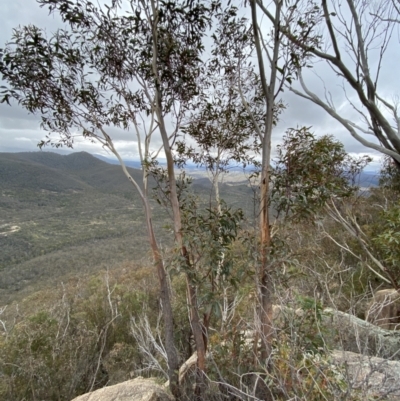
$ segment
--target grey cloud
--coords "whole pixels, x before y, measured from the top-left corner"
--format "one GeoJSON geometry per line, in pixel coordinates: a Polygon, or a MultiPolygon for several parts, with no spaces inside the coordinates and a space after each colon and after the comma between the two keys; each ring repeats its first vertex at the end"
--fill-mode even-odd
{"type": "Polygon", "coordinates": [[[33,127],[30,129],[23,129],[19,128],[11,129],[9,128],[5,129],[0,127],[0,151],[3,152],[10,151],[7,149],[17,149],[31,151],[37,150],[37,145],[39,141],[45,137],[45,133],[33,127]]]}
{"type": "Polygon", "coordinates": [[[4,129],[15,129],[22,128],[30,129],[34,126],[39,126],[40,122],[40,118],[38,116],[30,114],[20,106],[14,103],[11,107],[3,103],[0,106],[0,127],[4,129]]]}
{"type": "Polygon", "coordinates": [[[51,14],[50,16],[47,8],[41,8],[35,0],[13,0],[9,1],[3,1],[0,7],[0,13],[2,21],[0,32],[0,47],[4,46],[5,43],[11,39],[13,28],[30,24],[45,28],[50,33],[63,26],[61,19],[57,15],[51,14]]]}

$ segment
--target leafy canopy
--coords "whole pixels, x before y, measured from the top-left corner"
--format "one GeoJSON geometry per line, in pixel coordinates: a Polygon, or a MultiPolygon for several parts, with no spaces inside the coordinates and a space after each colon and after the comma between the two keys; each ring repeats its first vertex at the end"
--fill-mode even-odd
{"type": "Polygon", "coordinates": [[[370,160],[369,156],[364,156],[358,159],[354,158],[347,154],[342,143],[327,135],[318,138],[310,132],[308,126],[296,129],[289,129],[283,139],[283,143],[277,147],[277,156],[272,174],[273,185],[272,196],[272,201],[278,215],[299,219],[306,218],[318,212],[330,198],[345,198],[350,196],[358,189],[355,183],[357,176],[370,160]]]}

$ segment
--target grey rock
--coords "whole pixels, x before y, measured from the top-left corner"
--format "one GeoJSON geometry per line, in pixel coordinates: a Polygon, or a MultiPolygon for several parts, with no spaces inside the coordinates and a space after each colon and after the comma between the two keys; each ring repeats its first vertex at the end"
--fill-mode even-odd
{"type": "Polygon", "coordinates": [[[152,379],[138,378],[111,386],[102,388],[98,390],[79,396],[71,401],[172,401],[173,399],[166,391],[163,387],[159,385],[152,379]]]}
{"type": "Polygon", "coordinates": [[[398,330],[400,327],[400,295],[398,291],[394,289],[385,289],[376,292],[373,297],[372,301],[369,305],[365,314],[366,320],[384,329],[391,330],[398,330]]]}
{"type": "Polygon", "coordinates": [[[360,391],[367,399],[371,399],[370,397],[378,398],[382,400],[400,400],[400,362],[387,360],[376,357],[371,357],[347,351],[334,350],[331,355],[333,364],[342,367],[344,372],[344,377],[348,384],[350,390],[360,391]]]}
{"type": "Polygon", "coordinates": [[[395,360],[400,360],[400,331],[386,330],[356,317],[356,316],[332,309],[324,309],[320,325],[320,329],[328,349],[340,349],[345,351],[349,351],[365,355],[395,360]]]}

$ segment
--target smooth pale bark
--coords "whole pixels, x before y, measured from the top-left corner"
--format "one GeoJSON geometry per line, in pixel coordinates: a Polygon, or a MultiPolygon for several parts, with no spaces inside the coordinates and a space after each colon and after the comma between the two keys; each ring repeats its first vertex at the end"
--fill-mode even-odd
{"type": "Polygon", "coordinates": [[[190,271],[192,268],[188,252],[183,242],[182,231],[182,223],[178,197],[173,157],[163,115],[162,104],[161,82],[157,65],[157,60],[158,56],[157,49],[158,38],[157,31],[158,9],[157,11],[154,1],[151,4],[154,18],[152,36],[153,34],[153,71],[155,78],[155,110],[164,150],[167,162],[167,171],[169,183],[169,197],[173,213],[173,219],[175,240],[180,248],[181,254],[186,264],[187,273],[186,274],[186,282],[188,299],[190,316],[190,321],[198,355],[198,367],[201,373],[206,371],[206,346],[203,335],[203,329],[198,311],[196,288],[190,277],[190,271]]]}
{"type": "MultiPolygon", "coordinates": [[[[275,90],[277,78],[277,66],[281,42],[278,23],[274,23],[273,53],[270,65],[271,72],[270,73],[269,86],[266,79],[262,48],[262,38],[260,37],[257,18],[257,4],[256,0],[251,0],[251,6],[253,30],[262,87],[266,103],[266,119],[265,130],[262,134],[262,165],[260,189],[260,236],[261,258],[259,277],[259,317],[261,328],[261,360],[268,365],[271,353],[273,336],[274,332],[272,319],[273,315],[272,307],[273,295],[273,287],[271,273],[271,265],[269,259],[269,252],[271,244],[271,237],[268,204],[269,206],[269,189],[271,149],[271,140],[273,124],[275,99],[275,90]]],[[[275,20],[279,21],[281,10],[281,3],[279,0],[275,2],[275,20]]]]}
{"type": "Polygon", "coordinates": [[[160,296],[162,304],[162,310],[165,329],[165,346],[168,362],[168,372],[170,387],[172,393],[176,399],[180,398],[179,378],[178,374],[179,370],[179,360],[177,351],[174,340],[174,331],[173,314],[171,302],[171,297],[167,275],[159,247],[155,236],[150,205],[147,197],[143,192],[140,187],[130,174],[126,167],[124,162],[115,148],[110,138],[107,136],[107,146],[118,159],[125,175],[134,186],[138,192],[142,201],[144,209],[149,242],[151,247],[154,261],[160,285],[160,296]]]}
{"type": "MultiPolygon", "coordinates": [[[[205,359],[206,348],[203,336],[203,329],[197,307],[197,299],[196,288],[190,277],[190,271],[192,268],[189,255],[187,250],[183,243],[181,216],[177,192],[176,179],[174,169],[174,163],[169,141],[160,107],[158,107],[159,112],[157,114],[159,121],[159,126],[164,145],[164,149],[167,162],[167,168],[169,183],[170,197],[173,213],[175,239],[181,250],[181,254],[186,264],[188,271],[186,274],[186,280],[188,297],[190,314],[190,321],[198,355],[198,368],[204,373],[206,366],[206,357],[205,359]]],[[[161,105],[161,101],[157,104],[161,105]]]]}

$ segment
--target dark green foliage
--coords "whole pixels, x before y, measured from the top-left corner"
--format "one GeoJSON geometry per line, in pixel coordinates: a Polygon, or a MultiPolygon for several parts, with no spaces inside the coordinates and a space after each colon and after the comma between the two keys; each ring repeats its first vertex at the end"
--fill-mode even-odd
{"type": "MultiPolygon", "coordinates": [[[[216,206],[213,201],[207,205],[192,191],[191,184],[192,180],[183,173],[178,178],[177,182],[179,201],[181,210],[183,242],[187,251],[187,259],[183,258],[176,249],[170,262],[170,272],[174,275],[184,272],[196,286],[198,294],[199,308],[205,315],[214,316],[218,321],[221,317],[220,308],[222,289],[227,285],[239,286],[239,276],[241,272],[234,271],[235,261],[235,256],[232,250],[236,241],[244,219],[243,210],[230,208],[222,199],[216,206]]],[[[161,169],[152,170],[158,176],[156,180],[159,184],[154,193],[156,200],[168,209],[168,189],[165,172],[161,169]]]]}
{"type": "Polygon", "coordinates": [[[380,172],[379,187],[390,190],[398,194],[400,193],[400,171],[396,163],[391,157],[385,156],[383,161],[383,165],[380,172]]]}
{"type": "Polygon", "coordinates": [[[324,348],[324,344],[323,339],[324,335],[321,331],[320,325],[322,316],[323,308],[320,302],[314,298],[308,297],[298,296],[299,305],[301,309],[301,317],[297,319],[293,319],[289,324],[293,324],[294,322],[295,327],[290,327],[289,330],[296,333],[297,338],[294,340],[298,342],[297,346],[300,352],[310,352],[315,354],[323,352],[324,348]]]}
{"type": "Polygon", "coordinates": [[[379,213],[380,217],[379,224],[376,224],[376,229],[372,239],[375,246],[376,246],[386,268],[392,271],[398,281],[400,260],[400,205],[393,205],[393,206],[379,213]]]}
{"type": "Polygon", "coordinates": [[[284,137],[283,144],[278,146],[278,154],[272,174],[272,203],[277,212],[278,217],[283,216],[298,219],[308,218],[317,213],[330,198],[345,198],[351,196],[358,189],[354,184],[358,175],[370,160],[367,156],[356,159],[352,158],[346,153],[343,145],[332,137],[327,135],[318,138],[306,127],[298,129],[290,129],[284,137]]]}
{"type": "Polygon", "coordinates": [[[216,208],[211,208],[204,211],[200,210],[196,207],[196,200],[192,199],[185,204],[183,210],[183,231],[185,244],[191,252],[193,259],[193,263],[198,264],[199,277],[194,278],[195,282],[203,283],[205,277],[213,278],[218,274],[228,278],[232,268],[233,261],[230,259],[229,250],[236,239],[243,219],[243,214],[241,210],[231,210],[223,201],[220,210],[216,208]],[[207,270],[202,272],[202,266],[207,270]]]}
{"type": "Polygon", "coordinates": [[[202,39],[209,26],[211,15],[218,7],[218,3],[207,4],[201,1],[183,2],[159,2],[156,10],[152,10],[150,4],[137,1],[130,2],[130,12],[126,12],[118,0],[104,8],[89,1],[41,0],[40,4],[59,14],[68,27],[48,36],[43,29],[33,26],[24,26],[14,30],[12,39],[0,53],[0,70],[4,80],[11,86],[2,90],[2,101],[8,103],[12,97],[31,113],[40,113],[44,130],[60,135],[53,139],[48,138],[41,142],[40,146],[51,143],[57,146],[66,145],[71,147],[77,129],[84,137],[109,143],[109,136],[102,131],[114,127],[127,129],[136,123],[137,113],[147,117],[154,111],[154,92],[160,91],[159,105],[163,114],[172,112],[178,102],[180,108],[189,108],[188,102],[198,94],[197,79],[201,70],[201,55],[204,49],[202,39]]]}

